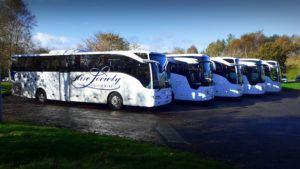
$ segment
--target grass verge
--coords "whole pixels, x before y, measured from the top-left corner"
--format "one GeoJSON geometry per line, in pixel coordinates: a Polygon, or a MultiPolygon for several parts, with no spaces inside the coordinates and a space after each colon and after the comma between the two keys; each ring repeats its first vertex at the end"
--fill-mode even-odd
{"type": "Polygon", "coordinates": [[[0,83],[2,90],[3,91],[0,91],[1,92],[3,93],[1,94],[10,94],[11,93],[12,85],[10,82],[0,82],[0,83]]]}
{"type": "Polygon", "coordinates": [[[290,82],[288,83],[282,83],[282,87],[285,89],[287,89],[300,90],[300,82],[290,82]]]}
{"type": "Polygon", "coordinates": [[[289,57],[286,62],[286,66],[287,70],[286,75],[288,79],[289,80],[296,80],[294,79],[298,76],[296,75],[300,75],[300,56],[297,56],[293,57],[289,57]]]}
{"type": "Polygon", "coordinates": [[[167,148],[155,146],[150,144],[112,136],[105,136],[90,134],[84,134],[68,130],[51,127],[44,127],[26,124],[0,123],[0,168],[18,168],[22,169],[29,168],[93,168],[136,169],[154,169],[186,169],[190,168],[193,169],[197,168],[204,169],[223,169],[232,168],[222,163],[212,160],[203,159],[196,155],[189,153],[181,152],[167,148]]]}

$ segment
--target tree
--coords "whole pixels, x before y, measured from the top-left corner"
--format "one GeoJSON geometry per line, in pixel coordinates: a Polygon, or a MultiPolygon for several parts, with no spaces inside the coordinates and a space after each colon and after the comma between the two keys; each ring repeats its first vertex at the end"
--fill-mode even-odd
{"type": "Polygon", "coordinates": [[[223,51],[224,53],[225,47],[225,41],[223,40],[218,40],[215,42],[213,42],[209,44],[205,52],[207,54],[214,57],[222,55],[223,51]]]}
{"type": "Polygon", "coordinates": [[[49,53],[50,49],[39,46],[35,46],[30,52],[30,53],[39,54],[49,53]]]}
{"type": "Polygon", "coordinates": [[[275,41],[275,43],[282,47],[282,48],[285,54],[286,53],[288,55],[297,50],[297,44],[292,42],[292,39],[290,37],[286,36],[280,36],[282,37],[278,37],[275,41]]]}
{"type": "Polygon", "coordinates": [[[235,39],[231,41],[229,41],[231,42],[227,44],[225,54],[229,56],[239,56],[239,58],[242,54],[241,46],[242,46],[241,44],[241,40],[239,39],[235,39]]]}
{"type": "Polygon", "coordinates": [[[100,32],[95,34],[89,38],[84,42],[87,49],[87,50],[94,51],[103,51],[122,50],[128,50],[130,49],[130,45],[128,41],[120,36],[120,35],[112,33],[104,33],[100,32]]]}
{"type": "Polygon", "coordinates": [[[171,53],[174,54],[184,54],[185,52],[185,50],[184,49],[179,47],[175,47],[172,51],[171,53]]]}
{"type": "Polygon", "coordinates": [[[267,42],[259,48],[259,50],[257,54],[259,58],[266,60],[276,60],[278,61],[280,65],[284,65],[285,62],[287,58],[287,56],[284,52],[283,48],[281,46],[274,42],[267,42]]]}
{"type": "Polygon", "coordinates": [[[234,39],[235,41],[235,36],[232,34],[228,34],[227,37],[226,41],[226,45],[230,44],[234,39]]]}
{"type": "Polygon", "coordinates": [[[191,47],[187,49],[187,53],[191,54],[195,54],[198,53],[198,50],[195,45],[192,45],[191,47]]]}
{"type": "MultiPolygon", "coordinates": [[[[0,54],[1,58],[0,59],[2,66],[5,70],[9,72],[11,63],[10,59],[12,55],[17,54],[23,53],[27,53],[31,47],[32,43],[31,42],[31,34],[32,28],[36,25],[35,16],[31,14],[26,4],[21,0],[4,0],[0,2],[0,54]]],[[[10,76],[10,73],[7,74],[10,76]]]]}
{"type": "Polygon", "coordinates": [[[284,66],[289,54],[293,52],[297,49],[295,44],[293,44],[289,37],[283,36],[281,36],[274,41],[276,42],[268,42],[261,46],[259,49],[257,54],[259,59],[260,58],[266,60],[274,60],[278,61],[284,71],[284,66]]]}
{"type": "Polygon", "coordinates": [[[299,54],[300,52],[300,40],[299,36],[295,35],[292,36],[280,35],[275,34],[270,36],[265,36],[261,30],[256,32],[244,34],[238,38],[236,38],[230,34],[228,35],[226,40],[218,40],[215,42],[210,43],[206,49],[206,53],[212,56],[226,55],[230,56],[241,57],[253,57],[263,59],[268,59],[277,60],[283,67],[287,57],[299,54]]]}
{"type": "Polygon", "coordinates": [[[300,36],[294,35],[292,37],[292,41],[295,46],[296,50],[295,48],[295,51],[294,55],[300,55],[300,36]]]}
{"type": "Polygon", "coordinates": [[[140,44],[137,38],[131,38],[127,41],[129,42],[129,46],[130,50],[144,50],[142,46],[140,44]]]}
{"type": "Polygon", "coordinates": [[[262,31],[257,31],[257,32],[245,34],[241,36],[240,41],[241,56],[248,57],[255,57],[258,50],[261,45],[265,43],[265,39],[266,39],[262,31]]]}

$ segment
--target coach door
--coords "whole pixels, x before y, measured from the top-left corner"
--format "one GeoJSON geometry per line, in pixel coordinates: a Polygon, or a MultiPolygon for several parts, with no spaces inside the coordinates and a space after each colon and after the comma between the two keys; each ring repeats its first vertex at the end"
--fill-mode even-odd
{"type": "Polygon", "coordinates": [[[70,72],[68,68],[68,62],[69,60],[67,56],[61,56],[63,60],[62,61],[61,63],[63,64],[59,72],[59,92],[60,100],[63,101],[70,101],[70,72]]]}
{"type": "Polygon", "coordinates": [[[68,90],[70,90],[69,86],[70,78],[70,73],[68,72],[60,72],[59,75],[59,79],[60,85],[59,89],[60,93],[60,100],[63,101],[69,101],[70,91],[68,90]]]}

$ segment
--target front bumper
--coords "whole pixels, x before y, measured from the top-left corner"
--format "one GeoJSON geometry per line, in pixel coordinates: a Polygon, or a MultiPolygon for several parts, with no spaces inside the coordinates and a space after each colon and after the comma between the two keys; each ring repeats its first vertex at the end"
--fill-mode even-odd
{"type": "Polygon", "coordinates": [[[244,94],[250,94],[257,95],[261,95],[266,93],[266,88],[265,83],[257,83],[256,85],[244,84],[244,91],[243,89],[244,94]]]}

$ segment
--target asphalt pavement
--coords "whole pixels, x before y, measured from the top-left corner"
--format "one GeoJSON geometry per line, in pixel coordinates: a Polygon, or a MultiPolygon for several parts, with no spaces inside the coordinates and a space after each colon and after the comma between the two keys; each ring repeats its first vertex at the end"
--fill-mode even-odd
{"type": "Polygon", "coordinates": [[[117,111],[112,111],[105,105],[77,103],[50,102],[43,104],[39,104],[32,100],[11,96],[4,97],[4,117],[6,121],[22,121],[68,128],[80,131],[119,136],[166,145],[175,148],[196,153],[206,157],[224,161],[240,168],[253,169],[295,169],[300,168],[299,162],[300,158],[300,91],[290,90],[277,94],[271,94],[260,96],[244,96],[239,99],[234,99],[218,98],[214,101],[209,103],[185,102],[175,102],[170,105],[154,109],[131,107],[127,107],[123,110],[117,111]]]}

